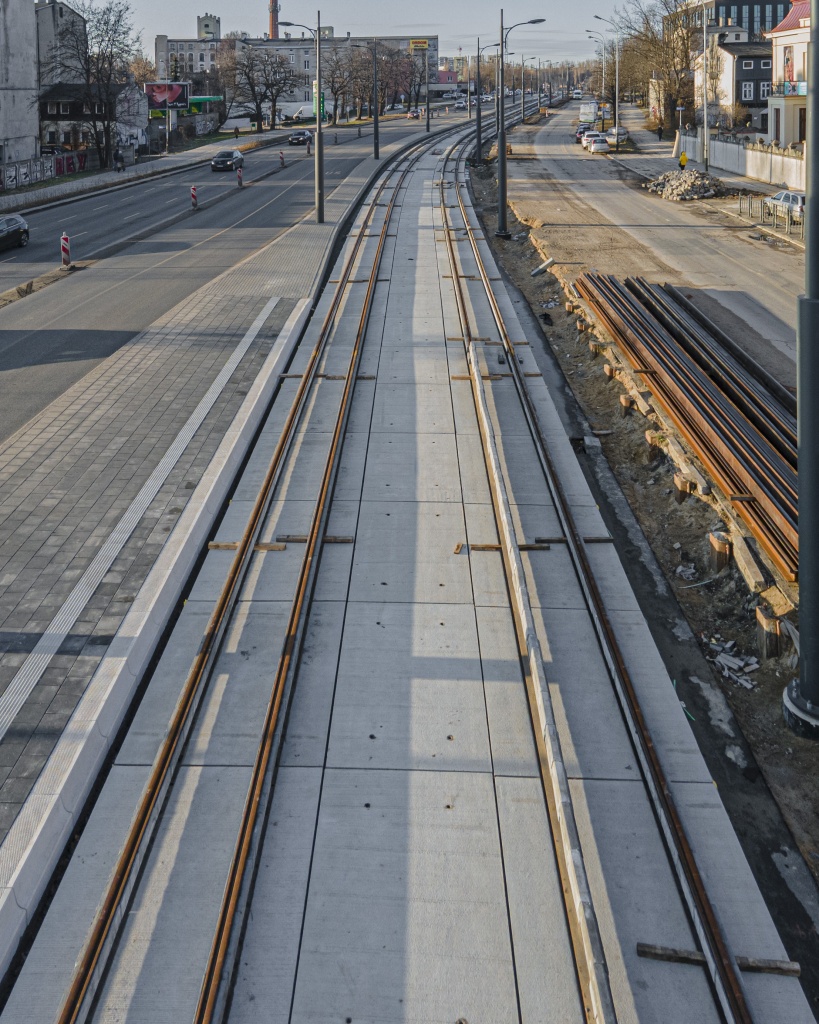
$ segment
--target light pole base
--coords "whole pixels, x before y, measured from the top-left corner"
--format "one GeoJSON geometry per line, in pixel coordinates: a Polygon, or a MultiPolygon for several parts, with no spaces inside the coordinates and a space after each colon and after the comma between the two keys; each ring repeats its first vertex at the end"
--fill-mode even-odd
{"type": "Polygon", "coordinates": [[[500,231],[500,230],[495,232],[495,237],[507,240],[511,239],[511,234],[508,230],[500,231]]]}
{"type": "Polygon", "coordinates": [[[792,732],[801,737],[819,741],[819,708],[804,700],[799,693],[799,687],[798,680],[794,679],[783,692],[783,714],[785,722],[792,732]]]}

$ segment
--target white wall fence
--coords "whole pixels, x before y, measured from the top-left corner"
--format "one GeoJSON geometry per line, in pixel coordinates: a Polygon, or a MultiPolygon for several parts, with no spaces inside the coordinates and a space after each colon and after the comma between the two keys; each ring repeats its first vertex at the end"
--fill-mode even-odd
{"type": "MultiPolygon", "coordinates": [[[[709,138],[709,168],[730,171],[759,181],[803,191],[805,187],[805,162],[801,152],[785,150],[763,144],[737,142],[713,137],[709,138]]],[[[700,135],[694,135],[683,132],[681,142],[682,147],[691,159],[697,162],[702,161],[702,139],[700,135]]]]}

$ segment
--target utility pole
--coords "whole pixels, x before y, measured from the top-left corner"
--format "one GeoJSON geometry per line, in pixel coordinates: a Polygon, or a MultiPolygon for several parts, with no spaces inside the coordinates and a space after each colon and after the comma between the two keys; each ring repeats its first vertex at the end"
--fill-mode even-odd
{"type": "MultiPolygon", "coordinates": [[[[786,723],[798,735],[819,740],[819,631],[816,627],[819,616],[819,534],[816,529],[819,516],[819,404],[816,400],[815,388],[819,382],[819,205],[819,106],[819,44],[808,45],[807,58],[806,201],[804,213],[805,243],[805,292],[798,301],[797,350],[797,395],[799,494],[799,576],[800,622],[799,678],[793,680],[783,693],[783,712],[786,723]]],[[[811,26],[819,25],[819,0],[810,0],[811,26]]]]}

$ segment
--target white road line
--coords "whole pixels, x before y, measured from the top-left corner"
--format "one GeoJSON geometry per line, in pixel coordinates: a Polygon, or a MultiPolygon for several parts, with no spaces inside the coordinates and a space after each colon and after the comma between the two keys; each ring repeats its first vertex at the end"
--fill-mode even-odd
{"type": "Polygon", "coordinates": [[[103,209],[108,208],[109,204],[103,204],[103,205],[93,208],[92,207],[92,212],[103,209]]]}
{"type": "Polygon", "coordinates": [[[137,495],[47,628],[38,642],[0,697],[0,741],[4,737],[21,708],[64,641],[103,578],[124,546],[233,374],[279,300],[276,296],[267,302],[157,466],[137,495]]]}
{"type": "Polygon", "coordinates": [[[15,261],[18,257],[14,256],[1,261],[0,262],[0,263],[4,263],[11,262],[15,261]]]}
{"type": "Polygon", "coordinates": [[[137,214],[130,215],[127,217],[123,218],[123,221],[127,221],[143,215],[142,213],[135,213],[137,214]]]}

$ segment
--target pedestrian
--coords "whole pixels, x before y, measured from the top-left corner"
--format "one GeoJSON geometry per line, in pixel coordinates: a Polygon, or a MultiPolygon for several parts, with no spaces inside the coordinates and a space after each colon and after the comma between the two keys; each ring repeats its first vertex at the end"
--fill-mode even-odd
{"type": "Polygon", "coordinates": [[[115,169],[118,173],[124,170],[124,163],[123,156],[121,150],[117,147],[114,153],[114,161],[115,169]]]}
{"type": "Polygon", "coordinates": [[[657,129],[657,133],[658,141],[662,142],[663,134],[663,127],[662,123],[660,123],[657,129]]]}
{"type": "Polygon", "coordinates": [[[234,138],[238,140],[239,136],[239,129],[238,125],[234,127],[234,138]]]}
{"type": "Polygon", "coordinates": [[[688,160],[686,152],[682,151],[680,156],[679,163],[679,167],[681,171],[685,170],[688,160]]]}

